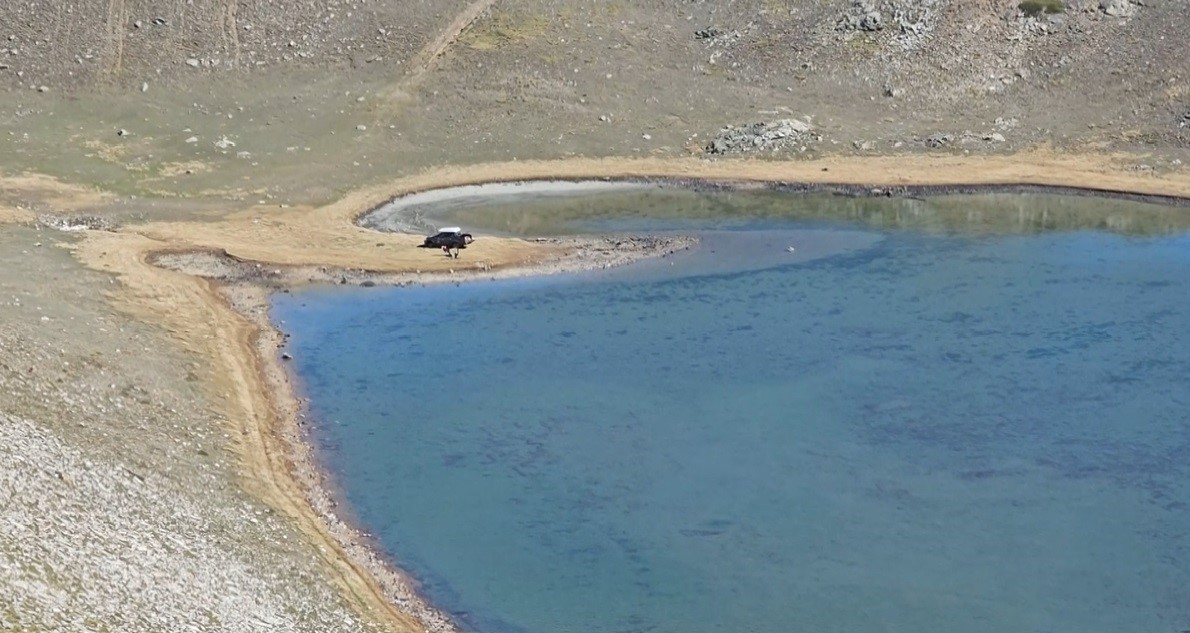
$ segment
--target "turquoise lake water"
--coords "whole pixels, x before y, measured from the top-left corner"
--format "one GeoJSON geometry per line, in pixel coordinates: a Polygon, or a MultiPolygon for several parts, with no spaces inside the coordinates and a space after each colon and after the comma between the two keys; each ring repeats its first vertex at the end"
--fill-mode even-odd
{"type": "Polygon", "coordinates": [[[317,289],[275,296],[273,316],[292,337],[289,348],[316,420],[313,438],[357,520],[421,585],[422,592],[466,628],[490,633],[629,632],[1175,633],[1190,629],[1190,233],[1135,237],[1086,231],[1004,234],[933,233],[766,218],[736,230],[708,232],[703,247],[660,262],[591,274],[401,289],[317,289]]]}

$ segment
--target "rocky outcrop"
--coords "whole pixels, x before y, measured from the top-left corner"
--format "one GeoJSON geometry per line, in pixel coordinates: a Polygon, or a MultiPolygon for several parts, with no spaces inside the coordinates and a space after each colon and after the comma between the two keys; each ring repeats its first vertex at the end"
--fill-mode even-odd
{"type": "Polygon", "coordinates": [[[1138,6],[1130,0],[1101,0],[1099,4],[1101,10],[1107,15],[1113,17],[1125,18],[1132,17],[1135,13],[1138,6]]]}
{"type": "Polygon", "coordinates": [[[814,127],[810,123],[795,119],[781,119],[776,121],[752,123],[740,126],[725,126],[705,148],[708,154],[722,154],[764,151],[777,151],[795,142],[806,140],[814,127]]]}
{"type": "Polygon", "coordinates": [[[849,8],[837,20],[836,29],[846,34],[861,32],[873,33],[888,30],[891,34],[892,44],[904,50],[912,50],[918,47],[933,29],[938,16],[938,0],[854,0],[849,8]]]}

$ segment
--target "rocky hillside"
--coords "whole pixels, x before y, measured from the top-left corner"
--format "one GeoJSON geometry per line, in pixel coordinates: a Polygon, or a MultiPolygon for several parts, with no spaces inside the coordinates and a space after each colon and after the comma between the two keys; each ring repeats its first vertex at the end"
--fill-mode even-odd
{"type": "MultiPolygon", "coordinates": [[[[889,97],[928,98],[955,104],[976,95],[1000,95],[1040,88],[1080,89],[1117,95],[1120,112],[1163,109],[1171,116],[1185,114],[1190,64],[1190,4],[1183,0],[837,0],[716,0],[650,1],[611,2],[610,23],[621,22],[628,38],[636,24],[672,24],[659,42],[674,34],[688,38],[687,45],[666,51],[670,56],[686,55],[693,66],[730,68],[740,81],[762,82],[828,72],[840,82],[874,86],[889,97]]],[[[13,89],[71,90],[104,86],[134,88],[149,80],[180,81],[197,72],[269,73],[284,69],[310,71],[329,67],[357,69],[370,65],[397,73],[446,21],[465,7],[463,0],[60,0],[16,0],[0,4],[0,85],[13,89]]],[[[569,18],[601,18],[578,0],[553,0],[542,3],[495,3],[489,13],[534,11],[543,31],[558,28],[569,18]]],[[[506,37],[524,37],[508,27],[506,37]]]]}
{"type": "MultiPolygon", "coordinates": [[[[44,135],[39,115],[80,111],[84,118],[134,114],[148,92],[165,128],[192,130],[194,121],[177,118],[180,104],[200,112],[245,113],[235,125],[221,125],[219,133],[250,135],[252,101],[301,137],[321,137],[336,126],[363,133],[379,122],[395,132],[367,147],[372,156],[400,147],[439,149],[444,137],[466,138],[482,145],[463,153],[477,159],[560,156],[569,153],[682,153],[716,148],[712,136],[726,125],[805,125],[814,131],[777,145],[793,153],[958,149],[1007,152],[1043,143],[1142,152],[1184,151],[1190,147],[1190,6],[1187,0],[632,0],[593,3],[577,0],[15,0],[0,3],[0,88],[17,96],[0,109],[0,125],[44,140],[46,151],[29,150],[41,162],[57,165],[63,139],[44,135]],[[412,95],[421,107],[354,106],[368,95],[412,95]],[[478,14],[436,59],[425,54],[463,15],[478,14]],[[103,100],[89,109],[72,104],[84,96],[103,100]],[[415,87],[404,86],[409,76],[424,73],[415,87]]],[[[159,145],[142,148],[145,155],[175,156],[176,171],[194,173],[194,153],[159,145]]],[[[329,150],[328,163],[343,161],[347,147],[329,150]]],[[[292,139],[274,139],[277,150],[295,151],[292,139]]],[[[450,157],[417,154],[416,161],[439,162],[450,157]]],[[[164,131],[131,130],[159,140],[164,131]]],[[[732,152],[751,148],[727,139],[732,152]]]]}
{"type": "MultiPolygon", "coordinates": [[[[23,157],[62,177],[77,174],[112,187],[131,176],[143,191],[200,183],[205,192],[228,179],[218,168],[225,155],[258,163],[262,174],[292,174],[285,186],[308,184],[335,167],[350,164],[349,182],[380,179],[393,160],[422,165],[455,161],[593,155],[740,153],[792,154],[873,153],[924,150],[1013,152],[1040,145],[1149,155],[1156,166],[1180,166],[1190,142],[1190,1],[1180,0],[481,0],[15,0],[0,5],[0,88],[14,95],[0,102],[0,131],[21,139],[23,157]],[[95,161],[75,167],[59,148],[89,142],[87,157],[120,166],[119,177],[95,161]],[[64,116],[81,123],[73,134],[62,133],[64,116]],[[124,131],[132,138],[112,148],[110,134],[124,131]]],[[[318,191],[350,185],[340,174],[335,183],[319,183],[318,191]]]]}
{"type": "Polygon", "coordinates": [[[438,19],[460,10],[466,3],[446,0],[430,3],[354,0],[16,0],[0,4],[1,45],[8,48],[0,58],[4,66],[3,82],[10,87],[70,89],[104,86],[131,88],[152,80],[172,81],[203,72],[269,72],[284,68],[299,70],[331,66],[379,63],[396,68],[436,32],[438,19]]]}

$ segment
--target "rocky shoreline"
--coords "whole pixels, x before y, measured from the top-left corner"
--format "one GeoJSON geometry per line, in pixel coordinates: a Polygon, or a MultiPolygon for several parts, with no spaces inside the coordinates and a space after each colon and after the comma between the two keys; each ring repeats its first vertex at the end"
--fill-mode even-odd
{"type": "Polygon", "coordinates": [[[345,556],[354,564],[368,571],[392,605],[416,619],[429,633],[456,633],[460,631],[448,615],[437,609],[418,593],[416,583],[389,557],[380,552],[362,529],[343,517],[329,475],[315,457],[304,428],[308,419],[292,373],[282,362],[290,357],[284,352],[285,336],[268,317],[268,298],[271,293],[309,285],[326,284],[371,287],[397,287],[441,283],[460,283],[548,274],[564,274],[622,266],[650,258],[663,257],[694,246],[698,239],[688,236],[609,235],[594,237],[541,238],[533,241],[562,249],[558,255],[531,266],[493,269],[478,265],[442,273],[392,273],[328,267],[279,267],[241,260],[225,253],[203,252],[162,253],[151,257],[154,264],[167,269],[212,280],[214,289],[234,312],[247,319],[253,327],[252,345],[261,379],[267,387],[277,419],[272,431],[281,442],[290,477],[297,482],[307,503],[321,519],[324,529],[335,539],[345,556]]]}

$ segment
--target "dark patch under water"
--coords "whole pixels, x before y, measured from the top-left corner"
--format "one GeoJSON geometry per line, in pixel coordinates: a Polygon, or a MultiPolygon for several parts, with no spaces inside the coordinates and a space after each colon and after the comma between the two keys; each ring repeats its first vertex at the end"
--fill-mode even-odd
{"type": "MultiPolygon", "coordinates": [[[[715,271],[716,253],[610,274],[396,290],[312,291],[275,297],[274,315],[293,336],[291,351],[320,423],[314,435],[361,523],[419,580],[428,597],[477,630],[535,633],[651,631],[1053,633],[1182,631],[1190,622],[1190,237],[1131,238],[1090,232],[968,237],[894,232],[817,259],[767,263],[764,269],[715,271]]],[[[846,233],[803,231],[798,250],[817,239],[849,239],[846,233]]]]}

